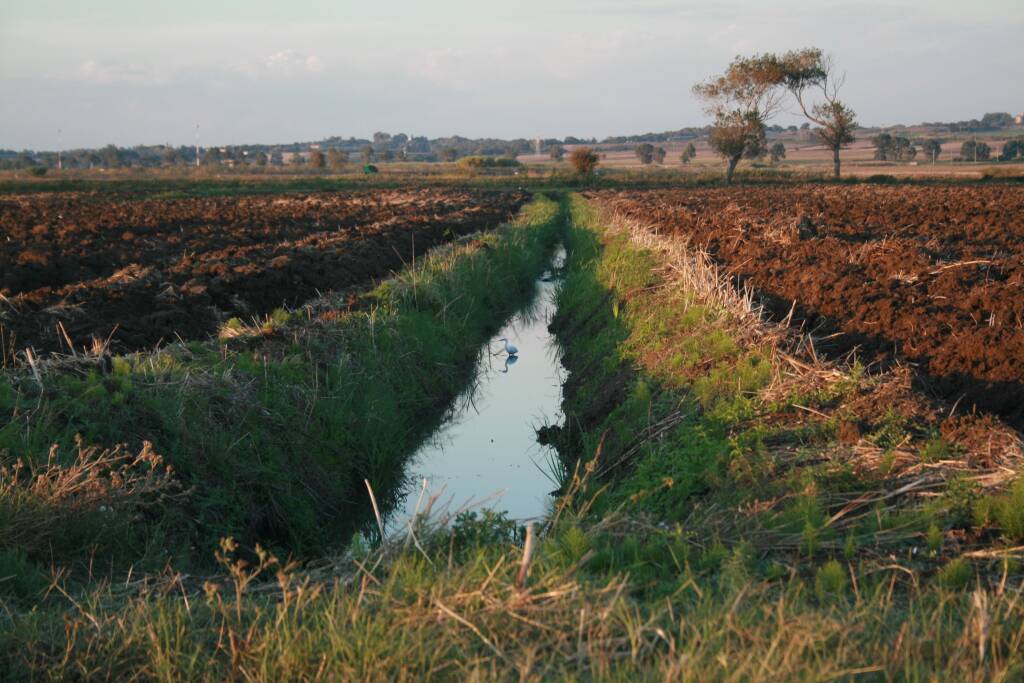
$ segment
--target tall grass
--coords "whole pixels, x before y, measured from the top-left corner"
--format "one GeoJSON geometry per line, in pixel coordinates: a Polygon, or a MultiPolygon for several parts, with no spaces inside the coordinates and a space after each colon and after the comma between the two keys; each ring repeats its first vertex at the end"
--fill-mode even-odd
{"type": "MultiPolygon", "coordinates": [[[[566,424],[547,432],[563,453],[563,495],[531,543],[500,514],[464,515],[455,520],[420,520],[409,536],[298,567],[260,548],[249,552],[224,538],[215,552],[221,570],[202,579],[170,571],[77,589],[55,576],[46,600],[0,611],[0,679],[252,680],[542,680],[649,681],[1018,680],[1024,675],[1024,607],[1019,550],[983,534],[966,548],[978,483],[961,478],[923,492],[870,472],[852,472],[835,449],[834,427],[793,408],[792,400],[819,413],[857,405],[845,401],[879,381],[857,371],[811,366],[772,347],[774,332],[761,330],[742,298],[732,300],[701,272],[671,267],[680,254],[645,241],[573,198],[568,264],[553,328],[564,346],[566,424]],[[793,376],[781,370],[798,362],[793,376]]],[[[378,293],[382,301],[362,338],[377,340],[390,307],[452,314],[452,296],[412,274],[378,293]]],[[[976,510],[1014,529],[1019,490],[984,497],[976,510]]]]}
{"type": "MultiPolygon", "coordinates": [[[[65,477],[82,465],[74,459],[74,443],[111,448],[123,442],[133,453],[145,443],[171,467],[183,493],[137,516],[136,534],[114,540],[143,567],[159,568],[171,557],[184,566],[190,559],[205,562],[221,537],[234,536],[250,547],[258,541],[304,558],[346,545],[349,537],[370,519],[363,479],[368,479],[385,506],[399,492],[404,461],[444,417],[451,400],[471,382],[478,348],[532,294],[534,278],[543,270],[559,229],[559,203],[541,198],[526,208],[518,221],[489,234],[473,236],[422,258],[368,294],[351,310],[345,296],[329,297],[292,312],[281,311],[251,324],[231,320],[216,342],[175,345],[159,351],[114,358],[109,367],[40,367],[41,375],[9,372],[0,378],[0,459],[9,466],[18,459],[30,464],[45,459],[65,477]]],[[[54,532],[23,548],[30,556],[47,565],[56,558],[95,564],[94,558],[65,546],[54,532]]],[[[4,523],[16,526],[28,517],[19,514],[4,523]]]]}
{"type": "Polygon", "coordinates": [[[967,590],[921,585],[895,565],[869,574],[853,563],[833,561],[809,579],[790,569],[779,579],[762,580],[749,573],[750,556],[728,550],[717,570],[702,569],[683,557],[678,533],[648,526],[631,529],[644,540],[621,550],[622,562],[616,570],[593,567],[593,539],[616,530],[610,519],[596,525],[570,515],[537,545],[525,584],[518,582],[522,550],[507,540],[472,541],[481,534],[421,529],[420,548],[393,546],[303,573],[262,551],[250,563],[240,561],[234,543],[226,541],[219,553],[224,573],[205,584],[174,574],[146,585],[106,586],[76,597],[57,597],[33,611],[0,613],[0,675],[6,680],[108,679],[217,681],[364,680],[579,680],[617,681],[1015,680],[1024,671],[1020,648],[1024,634],[1024,614],[1019,589],[1008,584],[967,590]],[[642,579],[651,563],[660,565],[654,581],[642,579]]]}

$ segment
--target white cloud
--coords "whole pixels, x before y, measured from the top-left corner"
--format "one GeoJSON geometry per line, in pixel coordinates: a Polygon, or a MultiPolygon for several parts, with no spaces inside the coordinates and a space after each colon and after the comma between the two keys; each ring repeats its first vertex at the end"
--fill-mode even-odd
{"type": "Polygon", "coordinates": [[[133,63],[122,65],[91,60],[87,60],[78,65],[76,76],[78,80],[99,85],[128,84],[133,85],[155,85],[165,83],[166,78],[144,65],[133,63]]]}
{"type": "Polygon", "coordinates": [[[312,54],[304,54],[291,49],[285,49],[270,55],[264,60],[264,66],[267,72],[274,75],[289,77],[300,74],[316,74],[323,71],[323,63],[319,56],[312,54]]]}

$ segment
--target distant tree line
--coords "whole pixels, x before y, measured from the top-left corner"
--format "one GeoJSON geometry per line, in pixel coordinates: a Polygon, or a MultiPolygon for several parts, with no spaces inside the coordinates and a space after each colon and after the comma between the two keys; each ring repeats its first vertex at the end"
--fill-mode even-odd
{"type": "MultiPolygon", "coordinates": [[[[366,164],[372,161],[393,161],[452,162],[467,156],[498,157],[514,160],[520,155],[534,151],[534,141],[529,139],[470,138],[455,136],[430,139],[403,133],[393,134],[378,130],[370,139],[334,136],[313,142],[297,142],[274,145],[257,144],[233,146],[201,147],[199,151],[200,165],[258,166],[292,164],[320,168],[343,168],[355,155],[366,164]]],[[[109,168],[196,165],[196,146],[147,145],[128,148],[108,145],[102,148],[66,150],[61,152],[61,163],[66,168],[109,168]]],[[[57,152],[0,150],[0,168],[57,167],[57,152]]],[[[542,149],[554,152],[558,159],[565,155],[565,144],[574,146],[597,144],[597,139],[568,136],[563,139],[549,138],[541,141],[542,149]]]]}
{"type": "MultiPolygon", "coordinates": [[[[711,125],[701,127],[688,127],[673,131],[667,131],[659,133],[648,133],[635,135],[606,137],[602,140],[602,144],[650,143],[682,141],[705,137],[710,133],[711,125]]],[[[593,140],[590,144],[597,143],[593,140]]]]}
{"type": "MultiPolygon", "coordinates": [[[[938,138],[929,138],[916,142],[908,137],[886,133],[882,133],[870,139],[875,149],[874,159],[884,161],[913,161],[920,151],[925,161],[935,162],[941,157],[943,141],[938,138]]],[[[959,154],[953,161],[971,162],[992,161],[994,150],[984,141],[968,140],[961,143],[959,154]]],[[[1007,141],[1002,146],[998,160],[1006,162],[1011,161],[1024,160],[1024,135],[1007,141]]]]}
{"type": "Polygon", "coordinates": [[[1007,112],[990,112],[983,115],[981,119],[975,119],[953,122],[926,122],[921,125],[946,130],[950,132],[982,132],[1002,130],[1016,126],[1015,117],[1007,112]]]}

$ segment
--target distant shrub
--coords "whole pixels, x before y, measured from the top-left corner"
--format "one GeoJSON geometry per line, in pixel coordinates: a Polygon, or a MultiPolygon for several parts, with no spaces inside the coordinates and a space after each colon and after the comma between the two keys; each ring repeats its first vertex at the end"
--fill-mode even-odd
{"type": "Polygon", "coordinates": [[[378,169],[375,165],[369,164],[365,164],[363,167],[363,173],[369,175],[376,174],[380,171],[378,169]]]}
{"type": "Polygon", "coordinates": [[[894,176],[887,174],[874,174],[864,179],[864,182],[874,184],[894,184],[898,182],[898,179],[894,176]]]}
{"type": "Polygon", "coordinates": [[[595,169],[599,162],[598,156],[588,147],[574,149],[570,156],[570,162],[575,170],[581,175],[585,175],[591,173],[595,169]]]}
{"type": "Polygon", "coordinates": [[[458,166],[464,169],[471,170],[482,168],[517,168],[523,165],[515,159],[506,157],[500,158],[481,156],[467,156],[458,160],[458,166]]]}
{"type": "Polygon", "coordinates": [[[48,170],[45,166],[33,166],[26,169],[27,173],[35,177],[41,177],[45,176],[48,170]]]}

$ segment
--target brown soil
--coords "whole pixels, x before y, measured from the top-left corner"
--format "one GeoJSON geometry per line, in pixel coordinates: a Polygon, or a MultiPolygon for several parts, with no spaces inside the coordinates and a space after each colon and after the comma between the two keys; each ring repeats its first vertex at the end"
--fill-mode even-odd
{"type": "Polygon", "coordinates": [[[7,350],[31,346],[37,351],[68,351],[64,331],[77,348],[110,336],[112,349],[120,351],[149,348],[163,341],[201,337],[213,332],[226,317],[263,315],[282,305],[295,305],[322,291],[348,287],[381,278],[437,244],[508,220],[527,199],[524,193],[445,190],[398,190],[355,193],[185,199],[117,199],[91,194],[16,195],[0,197],[0,346],[7,350]]]}
{"type": "Polygon", "coordinates": [[[802,186],[591,193],[592,198],[625,218],[683,235],[710,252],[740,284],[750,283],[761,296],[770,315],[779,320],[790,314],[820,337],[840,333],[818,347],[835,355],[856,349],[864,359],[886,363],[898,360],[911,363],[918,385],[943,398],[996,413],[1019,429],[1024,425],[1024,213],[1024,188],[1011,186],[853,187],[802,186]]]}

